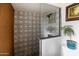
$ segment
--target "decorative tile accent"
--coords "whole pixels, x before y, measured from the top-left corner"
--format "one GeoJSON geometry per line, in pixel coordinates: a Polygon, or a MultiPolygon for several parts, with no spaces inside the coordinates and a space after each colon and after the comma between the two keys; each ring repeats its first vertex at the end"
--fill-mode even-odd
{"type": "Polygon", "coordinates": [[[15,17],[14,24],[14,46],[15,50],[14,48],[15,51],[14,52],[16,56],[24,56],[22,55],[26,56],[24,55],[29,56],[34,56],[37,55],[35,56],[39,55],[39,40],[41,32],[40,31],[40,24],[39,26],[40,22],[40,17],[39,19],[40,16],[38,12],[31,12],[19,11],[15,11],[15,14],[14,19],[15,17]]]}

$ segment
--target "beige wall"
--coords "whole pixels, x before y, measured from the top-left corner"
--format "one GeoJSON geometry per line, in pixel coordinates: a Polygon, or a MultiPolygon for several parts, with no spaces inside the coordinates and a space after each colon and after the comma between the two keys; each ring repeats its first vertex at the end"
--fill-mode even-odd
{"type": "Polygon", "coordinates": [[[0,3],[0,55],[13,55],[13,30],[14,16],[14,12],[12,7],[11,4],[7,3],[0,3]]]}

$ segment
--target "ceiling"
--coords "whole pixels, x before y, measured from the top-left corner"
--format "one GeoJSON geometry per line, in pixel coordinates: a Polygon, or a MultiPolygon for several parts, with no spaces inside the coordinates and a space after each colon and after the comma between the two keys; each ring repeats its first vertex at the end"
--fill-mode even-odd
{"type": "Polygon", "coordinates": [[[65,7],[71,4],[74,4],[72,3],[49,3],[49,4],[60,7],[63,8],[61,7],[65,7]]]}
{"type": "Polygon", "coordinates": [[[32,10],[39,11],[40,4],[36,3],[14,3],[12,4],[15,10],[28,10],[26,11],[32,10]]]}
{"type": "MultiPolygon", "coordinates": [[[[39,12],[40,10],[40,3],[12,3],[14,10],[18,10],[29,11],[34,11],[39,12]]],[[[47,12],[49,10],[53,10],[53,12],[58,8],[56,7],[61,7],[59,8],[65,7],[73,3],[42,3],[41,5],[43,6],[41,10],[43,11],[41,12],[47,12]],[[51,9],[51,7],[52,7],[52,8],[51,9]]]]}
{"type": "Polygon", "coordinates": [[[18,10],[29,11],[34,11],[39,12],[41,10],[41,12],[47,12],[48,10],[51,11],[53,10],[54,11],[59,7],[56,7],[50,4],[44,3],[39,4],[41,3],[14,3],[12,4],[14,8],[14,10],[18,10]],[[41,5],[41,9],[40,8],[41,5]]]}

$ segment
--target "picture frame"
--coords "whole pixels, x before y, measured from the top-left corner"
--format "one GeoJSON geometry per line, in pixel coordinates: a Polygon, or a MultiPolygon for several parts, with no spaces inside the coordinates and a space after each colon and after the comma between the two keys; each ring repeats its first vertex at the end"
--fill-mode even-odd
{"type": "Polygon", "coordinates": [[[79,3],[75,3],[73,4],[72,4],[66,7],[66,21],[72,21],[79,20],[79,3]]]}

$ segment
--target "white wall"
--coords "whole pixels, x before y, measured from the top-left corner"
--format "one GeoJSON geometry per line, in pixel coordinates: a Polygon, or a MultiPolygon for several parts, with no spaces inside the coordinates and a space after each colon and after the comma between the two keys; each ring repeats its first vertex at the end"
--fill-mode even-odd
{"type": "Polygon", "coordinates": [[[65,44],[65,45],[62,46],[63,55],[66,56],[73,56],[71,55],[75,56],[79,56],[79,24],[79,20],[71,21],[66,21],[66,16],[65,18],[66,14],[66,11],[65,13],[66,9],[65,7],[67,6],[64,7],[62,9],[62,14],[61,12],[62,16],[62,26],[67,25],[72,25],[75,32],[75,37],[72,38],[72,40],[76,41],[78,44],[77,45],[77,49],[76,50],[72,50],[67,48],[66,44],[66,40],[68,40],[68,38],[62,34],[62,38],[63,42],[62,40],[63,44],[65,44]]]}
{"type": "Polygon", "coordinates": [[[63,56],[79,56],[79,20],[76,20],[76,21],[68,21],[68,22],[66,22],[66,17],[65,16],[66,16],[66,6],[67,6],[73,3],[68,3],[66,4],[66,3],[65,4],[58,4],[56,3],[56,4],[52,4],[52,5],[58,6],[58,7],[61,7],[61,22],[62,24],[61,24],[63,27],[64,25],[72,25],[73,26],[73,28],[75,30],[75,37],[72,39],[75,40],[77,42],[77,49],[76,50],[72,50],[67,48],[67,46],[66,46],[66,41],[68,38],[66,36],[64,36],[62,31],[62,36],[61,37],[57,37],[57,38],[49,38],[49,39],[42,40],[42,49],[41,50],[42,50],[42,55],[44,55],[44,56],[53,56],[53,55],[57,55],[57,53],[60,53],[60,52],[55,52],[58,51],[58,50],[61,51],[61,53],[63,56]],[[61,47],[60,47],[61,44],[61,47]],[[62,47],[62,49],[61,48],[62,47]],[[59,49],[57,50],[57,49],[59,49]],[[62,41],[61,41],[62,40],[62,41]],[[59,46],[59,47],[58,47],[59,46]],[[60,48],[59,47],[60,47],[60,48]],[[61,50],[62,50],[62,51],[61,50]]]}
{"type": "Polygon", "coordinates": [[[56,37],[58,38],[51,38],[42,40],[42,56],[60,56],[61,54],[61,42],[60,44],[61,40],[60,37],[56,37]]]}

